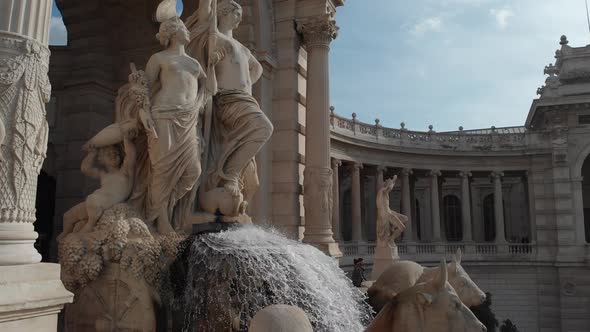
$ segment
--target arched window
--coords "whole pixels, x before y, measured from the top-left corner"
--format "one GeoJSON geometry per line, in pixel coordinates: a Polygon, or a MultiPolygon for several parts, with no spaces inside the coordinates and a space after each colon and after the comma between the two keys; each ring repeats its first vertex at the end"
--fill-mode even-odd
{"type": "Polygon", "coordinates": [[[585,237],[586,242],[590,244],[590,157],[587,157],[583,164],[582,168],[582,172],[581,174],[583,178],[582,185],[583,197],[583,201],[585,237]]]}
{"type": "Polygon", "coordinates": [[[443,198],[443,220],[445,229],[445,233],[447,241],[462,241],[462,222],[461,207],[461,203],[460,199],[453,195],[448,195],[443,198]]]}
{"type": "Polygon", "coordinates": [[[493,194],[489,194],[484,198],[483,203],[484,235],[484,239],[486,242],[490,242],[494,241],[495,237],[495,219],[494,202],[494,198],[493,194]]]}

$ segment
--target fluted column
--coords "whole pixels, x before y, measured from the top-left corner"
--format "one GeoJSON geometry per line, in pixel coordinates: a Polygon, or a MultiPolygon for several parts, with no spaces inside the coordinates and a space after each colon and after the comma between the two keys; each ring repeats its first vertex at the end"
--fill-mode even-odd
{"type": "Polygon", "coordinates": [[[49,101],[51,87],[48,80],[49,50],[47,46],[47,37],[52,4],[51,0],[3,0],[0,6],[0,107],[0,124],[5,134],[4,140],[0,146],[0,266],[7,265],[27,264],[40,262],[41,257],[33,245],[38,235],[34,230],[37,178],[44,160],[47,144],[48,126],[45,117],[45,103],[49,101]]]}
{"type": "Polygon", "coordinates": [[[297,29],[303,36],[303,41],[308,54],[307,61],[306,120],[306,130],[304,184],[305,225],[304,241],[317,247],[329,255],[337,258],[342,255],[333,238],[331,213],[332,209],[332,172],[330,162],[330,134],[329,111],[330,104],[329,77],[329,55],[330,43],[336,36],[338,28],[330,15],[322,15],[297,21],[297,29]]]}
{"type": "Polygon", "coordinates": [[[333,237],[335,241],[339,241],[341,239],[340,222],[340,212],[339,179],[339,167],[342,164],[340,160],[333,158],[331,163],[333,180],[332,181],[333,194],[332,223],[332,227],[333,237]]]}
{"type": "Polygon", "coordinates": [[[411,201],[410,182],[410,175],[414,172],[410,169],[404,168],[401,173],[402,177],[402,196],[401,213],[408,217],[408,222],[406,226],[405,232],[405,237],[408,241],[412,241],[414,239],[413,234],[412,207],[411,201]]]}
{"type": "Polygon", "coordinates": [[[496,235],[495,240],[496,243],[505,243],[504,216],[503,208],[502,177],[504,176],[503,172],[497,171],[493,171],[491,175],[494,185],[494,205],[495,227],[495,231],[496,235]]]}
{"type": "Polygon", "coordinates": [[[439,193],[439,189],[438,178],[442,173],[438,170],[431,170],[429,173],[431,180],[431,215],[433,231],[433,241],[437,242],[441,240],[441,231],[440,212],[439,193]]]}
{"type": "Polygon", "coordinates": [[[461,186],[462,200],[461,198],[462,206],[462,232],[463,236],[462,240],[465,242],[469,242],[472,241],[472,235],[471,212],[470,185],[470,177],[473,175],[467,171],[463,171],[458,174],[461,178],[461,186]]]}
{"type": "Polygon", "coordinates": [[[360,175],[360,171],[364,166],[360,163],[354,163],[351,165],[352,171],[351,200],[352,205],[351,209],[352,219],[352,241],[362,241],[362,230],[361,207],[361,192],[360,175]]]}

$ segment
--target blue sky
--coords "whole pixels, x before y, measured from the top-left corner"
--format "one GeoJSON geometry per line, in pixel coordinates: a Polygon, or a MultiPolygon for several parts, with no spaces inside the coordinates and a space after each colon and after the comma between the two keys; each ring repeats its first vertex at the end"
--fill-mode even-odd
{"type": "MultiPolygon", "coordinates": [[[[426,130],[431,123],[437,131],[454,130],[461,124],[465,129],[523,125],[537,88],[544,83],[543,67],[554,60],[560,35],[567,34],[571,46],[582,46],[590,43],[590,39],[583,0],[347,0],[345,6],[338,8],[337,22],[341,29],[338,38],[332,43],[331,60],[331,101],[338,114],[348,116],[355,111],[360,120],[371,123],[378,117],[384,126],[397,127],[402,120],[410,130],[426,130]]],[[[66,33],[58,13],[55,9],[50,34],[50,44],[64,44],[66,33]]]]}

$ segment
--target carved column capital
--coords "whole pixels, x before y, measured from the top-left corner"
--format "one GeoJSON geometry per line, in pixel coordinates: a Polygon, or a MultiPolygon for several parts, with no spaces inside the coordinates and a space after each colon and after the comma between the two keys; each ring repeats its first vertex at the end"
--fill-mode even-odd
{"type": "Polygon", "coordinates": [[[469,171],[460,171],[459,173],[459,177],[464,178],[468,178],[472,177],[472,173],[469,171]]]}
{"type": "Polygon", "coordinates": [[[297,31],[303,35],[304,44],[309,47],[319,46],[328,47],[330,44],[337,36],[339,28],[331,15],[327,14],[306,18],[296,20],[296,25],[297,31]]]}
{"type": "Polygon", "coordinates": [[[437,176],[441,176],[441,171],[437,169],[433,169],[428,172],[428,175],[432,177],[437,176]]]}
{"type": "Polygon", "coordinates": [[[490,177],[495,180],[501,180],[504,175],[505,174],[501,171],[493,171],[490,173],[490,177]]]}
{"type": "Polygon", "coordinates": [[[401,170],[401,174],[405,176],[408,176],[413,174],[413,170],[410,168],[404,168],[401,170]]]}
{"type": "Polygon", "coordinates": [[[341,166],[342,165],[342,161],[340,159],[332,158],[331,160],[331,164],[332,168],[336,168],[341,166]]]}
{"type": "Polygon", "coordinates": [[[350,165],[351,169],[354,170],[360,170],[364,168],[364,165],[362,163],[358,162],[352,162],[350,165]]]}
{"type": "Polygon", "coordinates": [[[382,172],[386,171],[388,167],[383,165],[380,165],[376,166],[376,171],[378,172],[382,172]]]}

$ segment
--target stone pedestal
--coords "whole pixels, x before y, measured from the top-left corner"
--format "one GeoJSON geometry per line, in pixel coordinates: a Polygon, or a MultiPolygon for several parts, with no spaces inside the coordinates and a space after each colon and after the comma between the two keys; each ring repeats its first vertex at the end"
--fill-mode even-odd
{"type": "Polygon", "coordinates": [[[56,264],[39,263],[33,264],[10,266],[0,266],[0,331],[7,332],[20,332],[29,331],[42,332],[56,331],[57,325],[57,315],[63,307],[64,303],[70,303],[73,295],[65,289],[60,279],[60,266],[56,264]]]}
{"type": "Polygon", "coordinates": [[[379,277],[394,261],[399,260],[398,248],[395,244],[391,245],[383,244],[378,243],[377,247],[375,248],[375,252],[373,262],[373,267],[371,275],[371,280],[377,280],[379,277]]]}

